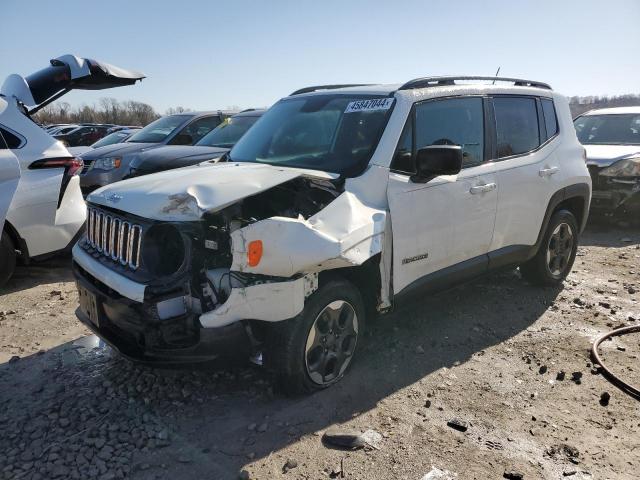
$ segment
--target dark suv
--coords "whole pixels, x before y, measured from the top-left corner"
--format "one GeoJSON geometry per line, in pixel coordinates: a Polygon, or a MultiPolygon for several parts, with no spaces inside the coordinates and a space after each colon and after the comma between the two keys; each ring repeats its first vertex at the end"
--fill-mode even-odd
{"type": "Polygon", "coordinates": [[[206,135],[194,145],[178,147],[174,146],[165,146],[149,150],[138,155],[130,164],[130,173],[124,178],[129,178],[172,169],[184,167],[219,158],[232,148],[235,144],[263,114],[265,110],[257,110],[253,109],[241,112],[225,120],[213,130],[206,135]]]}
{"type": "Polygon", "coordinates": [[[227,118],[237,112],[221,111],[208,111],[206,112],[189,112],[166,116],[151,123],[123,142],[94,149],[79,156],[85,164],[80,176],[80,183],[84,196],[100,187],[123,179],[129,172],[131,163],[142,153],[161,146],[176,146],[193,145],[227,118]]]}

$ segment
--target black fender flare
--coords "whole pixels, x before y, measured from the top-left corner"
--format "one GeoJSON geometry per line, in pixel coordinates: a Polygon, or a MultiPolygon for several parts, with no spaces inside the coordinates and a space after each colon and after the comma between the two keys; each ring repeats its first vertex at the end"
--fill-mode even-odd
{"type": "Polygon", "coordinates": [[[576,198],[582,199],[583,203],[583,214],[579,224],[581,234],[586,226],[591,195],[591,187],[586,183],[578,183],[563,188],[555,192],[551,197],[548,203],[538,236],[530,257],[534,257],[540,246],[551,217],[558,206],[563,202],[569,199],[576,198]]]}

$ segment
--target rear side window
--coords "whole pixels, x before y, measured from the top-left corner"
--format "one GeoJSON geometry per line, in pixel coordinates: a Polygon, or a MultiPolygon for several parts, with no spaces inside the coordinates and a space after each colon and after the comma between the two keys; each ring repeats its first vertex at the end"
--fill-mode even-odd
{"type": "Polygon", "coordinates": [[[476,97],[429,101],[418,105],[415,109],[415,132],[416,150],[433,145],[458,145],[462,147],[463,157],[463,168],[471,167],[483,163],[484,155],[484,114],[482,98],[476,97]]]}
{"type": "Polygon", "coordinates": [[[493,101],[496,124],[497,142],[497,157],[502,158],[527,153],[537,148],[540,144],[540,137],[536,104],[535,99],[522,97],[495,97],[493,101]]]}
{"type": "Polygon", "coordinates": [[[558,133],[558,126],[555,108],[552,100],[544,98],[541,101],[543,113],[546,129],[546,137],[545,141],[550,138],[554,136],[558,133]]]}
{"type": "Polygon", "coordinates": [[[191,144],[197,143],[201,139],[220,124],[221,120],[219,116],[212,116],[199,119],[191,123],[182,130],[179,135],[187,135],[191,137],[191,144]]]}
{"type": "Polygon", "coordinates": [[[9,149],[16,149],[20,147],[23,142],[18,136],[5,129],[0,127],[0,134],[4,140],[4,142],[0,141],[0,148],[4,148],[5,141],[9,149]]]}

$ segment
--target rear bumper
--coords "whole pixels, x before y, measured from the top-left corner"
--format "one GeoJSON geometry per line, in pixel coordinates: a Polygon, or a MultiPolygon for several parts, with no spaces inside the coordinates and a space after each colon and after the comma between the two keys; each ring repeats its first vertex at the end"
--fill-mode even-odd
{"type": "Polygon", "coordinates": [[[98,316],[96,324],[79,308],[75,311],[78,319],[123,356],[137,362],[161,365],[170,365],[211,361],[221,356],[234,356],[240,353],[249,353],[249,343],[243,326],[239,322],[225,327],[217,328],[202,328],[196,314],[189,313],[163,320],[159,318],[155,303],[162,298],[162,293],[155,294],[160,298],[154,299],[147,298],[141,303],[124,297],[117,292],[98,280],[74,261],[73,271],[77,284],[95,296],[98,316]]]}

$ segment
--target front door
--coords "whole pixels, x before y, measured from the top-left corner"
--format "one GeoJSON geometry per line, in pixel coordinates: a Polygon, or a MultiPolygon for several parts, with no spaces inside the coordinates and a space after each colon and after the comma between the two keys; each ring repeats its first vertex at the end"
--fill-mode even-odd
{"type": "Polygon", "coordinates": [[[485,100],[481,97],[459,97],[426,101],[415,105],[403,133],[389,174],[388,197],[393,233],[393,288],[396,295],[409,286],[420,285],[427,275],[446,269],[454,274],[456,270],[462,271],[469,267],[476,271],[486,269],[486,257],[492,238],[497,206],[497,185],[493,165],[485,162],[485,100]],[[416,150],[431,145],[460,145],[463,150],[463,169],[458,175],[437,177],[427,183],[413,183],[409,177],[413,173],[416,150]]]}

